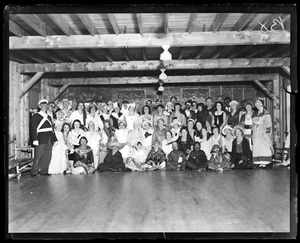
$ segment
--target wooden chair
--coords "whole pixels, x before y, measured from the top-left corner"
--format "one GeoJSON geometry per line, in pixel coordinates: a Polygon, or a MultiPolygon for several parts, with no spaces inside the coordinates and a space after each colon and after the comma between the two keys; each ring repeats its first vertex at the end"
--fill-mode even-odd
{"type": "Polygon", "coordinates": [[[31,169],[32,164],[34,159],[34,148],[30,147],[17,147],[15,144],[14,153],[15,151],[13,159],[9,159],[9,175],[8,173],[9,180],[14,178],[17,177],[19,181],[21,177],[21,174],[31,169]]]}

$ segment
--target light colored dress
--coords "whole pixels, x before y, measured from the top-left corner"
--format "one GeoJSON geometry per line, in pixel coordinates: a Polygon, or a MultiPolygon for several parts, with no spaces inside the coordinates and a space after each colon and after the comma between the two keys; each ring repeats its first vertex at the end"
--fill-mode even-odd
{"type": "Polygon", "coordinates": [[[140,121],[140,116],[136,113],[133,114],[135,115],[129,115],[131,114],[125,115],[127,125],[127,129],[129,130],[133,130],[134,128],[133,124],[134,124],[135,121],[140,121]]]}
{"type": "Polygon", "coordinates": [[[227,138],[223,136],[221,142],[223,151],[231,152],[232,150],[232,143],[234,139],[234,137],[232,137],[228,140],[227,138]]]}
{"type": "Polygon", "coordinates": [[[94,160],[94,164],[95,168],[97,168],[99,163],[99,151],[100,147],[99,142],[100,144],[101,137],[99,133],[95,131],[94,132],[88,131],[83,135],[87,138],[88,142],[87,145],[91,147],[93,155],[94,160]]]}
{"type": "Polygon", "coordinates": [[[95,126],[95,130],[97,131],[101,129],[103,129],[103,123],[99,115],[95,114],[95,117],[94,117],[89,114],[87,114],[86,125],[87,129],[88,128],[88,124],[90,121],[94,122],[95,126]]]}
{"type": "Polygon", "coordinates": [[[68,148],[66,144],[65,143],[62,132],[58,131],[55,130],[55,134],[57,138],[57,141],[58,143],[52,147],[52,155],[48,170],[48,173],[51,174],[59,174],[64,172],[67,168],[67,160],[66,151],[68,148]]]}
{"type": "Polygon", "coordinates": [[[253,138],[253,163],[255,164],[266,165],[272,162],[273,145],[272,136],[272,122],[270,113],[265,109],[260,113],[253,116],[253,128],[252,126],[253,131],[252,140],[253,138]]]}
{"type": "Polygon", "coordinates": [[[129,130],[126,128],[124,129],[117,129],[115,132],[115,136],[118,142],[121,143],[125,143],[126,145],[118,151],[122,154],[122,156],[123,160],[124,159],[128,157],[129,156],[130,148],[126,143],[127,143],[127,138],[129,130]]]}

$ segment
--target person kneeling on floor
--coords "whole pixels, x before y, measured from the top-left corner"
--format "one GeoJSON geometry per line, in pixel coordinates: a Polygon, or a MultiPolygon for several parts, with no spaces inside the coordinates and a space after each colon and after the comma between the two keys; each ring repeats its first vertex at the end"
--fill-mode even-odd
{"type": "Polygon", "coordinates": [[[230,163],[227,157],[222,153],[220,148],[219,145],[215,144],[215,146],[214,144],[211,151],[211,155],[208,166],[209,169],[218,171],[222,172],[225,169],[229,169],[230,167],[230,163]]]}

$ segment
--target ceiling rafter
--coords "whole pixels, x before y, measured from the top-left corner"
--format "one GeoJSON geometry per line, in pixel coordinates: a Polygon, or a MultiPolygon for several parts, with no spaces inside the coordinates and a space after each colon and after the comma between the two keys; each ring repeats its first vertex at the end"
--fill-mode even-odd
{"type": "Polygon", "coordinates": [[[194,23],[196,20],[198,15],[195,13],[191,13],[188,24],[186,32],[187,31],[189,34],[192,33],[193,29],[194,23]]]}
{"type": "Polygon", "coordinates": [[[88,14],[77,14],[77,16],[78,16],[82,23],[88,31],[89,32],[91,36],[95,36],[97,33],[98,35],[98,33],[93,23],[89,17],[88,14]]]}
{"type": "Polygon", "coordinates": [[[11,20],[9,20],[9,31],[16,35],[16,36],[21,37],[28,35],[30,34],[27,32],[14,22],[11,20]]]}
{"type": "Polygon", "coordinates": [[[107,15],[112,26],[115,34],[118,35],[119,35],[120,32],[119,27],[117,23],[117,22],[116,18],[114,14],[107,14],[107,15]]]}
{"type": "Polygon", "coordinates": [[[74,33],[73,29],[71,28],[62,16],[61,14],[47,14],[47,15],[58,27],[65,35],[69,36],[74,33]]]}
{"type": "Polygon", "coordinates": [[[40,35],[44,37],[45,37],[50,34],[53,35],[55,35],[55,33],[47,27],[45,23],[40,20],[32,14],[17,14],[15,15],[19,18],[34,30],[40,35]]]}
{"type": "Polygon", "coordinates": [[[167,34],[168,32],[169,18],[169,13],[165,13],[164,16],[164,34],[167,34]]]}
{"type": "Polygon", "coordinates": [[[217,13],[208,31],[216,32],[219,31],[219,30],[224,22],[228,15],[228,13],[217,13]]]}
{"type": "Polygon", "coordinates": [[[139,32],[142,36],[144,32],[143,33],[143,28],[142,15],[139,13],[137,13],[136,15],[139,31],[139,32]]]}

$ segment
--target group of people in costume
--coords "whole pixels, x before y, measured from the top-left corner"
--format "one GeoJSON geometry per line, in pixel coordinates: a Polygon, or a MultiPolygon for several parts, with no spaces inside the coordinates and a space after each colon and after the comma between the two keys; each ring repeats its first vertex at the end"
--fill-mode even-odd
{"type": "Polygon", "coordinates": [[[118,102],[109,101],[105,103],[100,100],[87,103],[79,101],[64,99],[57,104],[44,99],[39,101],[39,111],[31,117],[31,140],[36,149],[34,161],[31,171],[31,176],[66,173],[81,174],[109,171],[142,171],[165,170],[211,170],[222,171],[228,169],[248,169],[258,167],[265,167],[272,162],[273,147],[271,115],[265,107],[263,98],[257,98],[253,104],[244,100],[240,103],[227,97],[223,100],[221,95],[214,103],[212,97],[207,97],[204,103],[198,103],[192,99],[186,101],[182,105],[174,95],[166,104],[159,100],[147,100],[142,107],[140,101],[130,103],[125,100],[118,102]]]}

